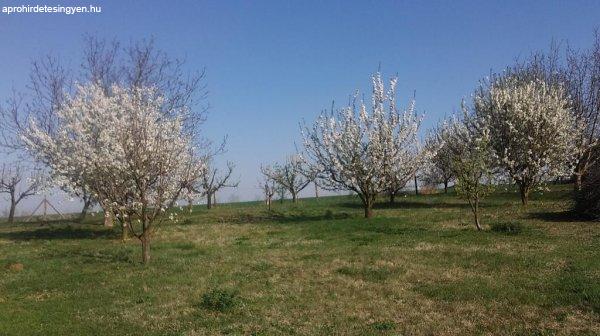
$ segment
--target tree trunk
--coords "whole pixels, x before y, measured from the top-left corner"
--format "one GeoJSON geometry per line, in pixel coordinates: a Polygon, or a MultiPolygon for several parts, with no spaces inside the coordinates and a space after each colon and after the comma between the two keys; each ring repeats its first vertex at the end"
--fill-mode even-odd
{"type": "Polygon", "coordinates": [[[188,197],[188,212],[191,213],[192,213],[193,209],[193,201],[192,197],[188,197]]]}
{"type": "Polygon", "coordinates": [[[367,218],[371,218],[373,214],[372,211],[372,202],[368,199],[366,199],[367,197],[365,196],[365,201],[363,201],[364,209],[364,217],[367,218]]]}
{"type": "Polygon", "coordinates": [[[122,241],[126,241],[128,238],[128,231],[127,224],[124,220],[121,227],[122,229],[122,235],[121,237],[122,241]]]}
{"type": "Polygon", "coordinates": [[[576,173],[575,183],[574,188],[575,186],[575,191],[581,191],[582,183],[582,174],[578,173],[576,173]]]}
{"type": "Polygon", "coordinates": [[[371,218],[372,216],[372,209],[371,205],[365,205],[364,208],[364,217],[367,218],[371,218]]]}
{"type": "Polygon", "coordinates": [[[84,200],[84,204],[79,216],[78,220],[80,223],[83,222],[91,205],[92,201],[91,198],[86,199],[88,200],[84,200]]]}
{"type": "Polygon", "coordinates": [[[150,260],[150,236],[148,231],[145,231],[140,239],[141,240],[142,248],[142,260],[143,264],[147,264],[150,260]]]}
{"type": "Polygon", "coordinates": [[[396,194],[392,192],[392,193],[389,194],[389,202],[390,204],[394,204],[395,202],[395,198],[396,194]]]}
{"type": "Polygon", "coordinates": [[[526,206],[528,205],[529,193],[529,188],[528,186],[520,185],[520,193],[522,204],[522,205],[526,206]]]}
{"type": "Polygon", "coordinates": [[[212,207],[212,193],[207,193],[207,209],[211,209],[212,207]]]}
{"type": "Polygon", "coordinates": [[[482,229],[480,222],[479,216],[477,211],[476,213],[475,211],[475,215],[474,213],[476,227],[478,231],[481,231],[482,229]]]}
{"type": "Polygon", "coordinates": [[[104,226],[107,227],[113,227],[113,216],[110,210],[106,210],[105,208],[104,213],[104,226]]]}
{"type": "Polygon", "coordinates": [[[318,185],[315,183],[314,182],[315,192],[315,198],[317,198],[318,200],[319,196],[318,185]]]}
{"type": "Polygon", "coordinates": [[[415,173],[414,178],[415,194],[415,195],[419,195],[418,184],[417,177],[415,173]]]}
{"type": "Polygon", "coordinates": [[[444,193],[446,193],[447,195],[448,191],[448,181],[444,181],[444,193]]]}
{"type": "Polygon", "coordinates": [[[476,201],[475,204],[474,213],[475,219],[475,223],[478,231],[481,231],[482,229],[482,227],[480,223],[479,212],[479,201],[476,201]]]}
{"type": "Polygon", "coordinates": [[[11,199],[11,203],[9,213],[8,220],[8,224],[12,224],[14,223],[14,219],[16,208],[17,202],[13,199],[11,199]]]}
{"type": "Polygon", "coordinates": [[[474,217],[475,225],[478,231],[482,231],[482,227],[480,223],[479,214],[479,201],[478,199],[472,200],[469,197],[468,201],[472,211],[474,217]]]}
{"type": "Polygon", "coordinates": [[[271,209],[271,205],[272,201],[271,197],[268,197],[266,200],[266,204],[267,204],[269,212],[271,209]]]}
{"type": "Polygon", "coordinates": [[[297,197],[296,193],[292,192],[291,195],[292,193],[292,202],[295,203],[296,203],[297,199],[297,197]]]}

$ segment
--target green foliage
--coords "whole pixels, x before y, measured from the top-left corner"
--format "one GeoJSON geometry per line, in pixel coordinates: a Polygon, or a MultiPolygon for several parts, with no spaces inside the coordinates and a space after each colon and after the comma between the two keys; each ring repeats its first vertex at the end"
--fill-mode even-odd
{"type": "Polygon", "coordinates": [[[231,309],[236,304],[238,292],[230,289],[214,289],[202,295],[201,306],[206,309],[214,311],[223,312],[231,309]]]}
{"type": "Polygon", "coordinates": [[[487,142],[481,140],[470,143],[468,148],[464,148],[454,159],[453,163],[453,167],[456,177],[455,189],[458,195],[465,199],[472,201],[478,201],[482,199],[493,192],[494,186],[492,182],[493,178],[492,164],[490,162],[490,156],[487,142]]]}
{"type": "Polygon", "coordinates": [[[393,322],[389,321],[380,321],[372,324],[372,326],[375,330],[382,331],[386,331],[393,330],[395,326],[395,325],[393,322]]]}
{"type": "Polygon", "coordinates": [[[477,121],[470,118],[465,111],[465,120],[453,124],[450,134],[447,140],[452,152],[452,166],[455,176],[455,189],[457,194],[468,201],[472,211],[477,229],[481,230],[479,205],[482,199],[488,195],[494,190],[493,182],[493,166],[491,160],[492,157],[488,139],[478,128],[477,121]]]}

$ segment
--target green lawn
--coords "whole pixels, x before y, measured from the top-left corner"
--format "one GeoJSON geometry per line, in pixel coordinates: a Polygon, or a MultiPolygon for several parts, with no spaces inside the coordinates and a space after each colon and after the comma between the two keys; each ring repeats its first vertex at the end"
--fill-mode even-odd
{"type": "Polygon", "coordinates": [[[98,216],[85,225],[65,224],[0,226],[0,335],[311,335],[600,335],[600,223],[577,220],[568,214],[571,186],[559,186],[544,194],[536,194],[526,210],[520,205],[516,192],[499,192],[484,201],[484,232],[476,232],[468,206],[453,195],[426,195],[401,197],[395,205],[378,204],[373,219],[365,220],[358,199],[349,196],[299,200],[298,204],[276,202],[271,214],[259,203],[222,204],[209,211],[199,206],[176,225],[161,226],[153,241],[151,265],[142,266],[138,241],[120,242],[120,234],[94,224],[98,216]],[[515,223],[523,228],[520,233],[493,232],[488,225],[499,223],[515,223]],[[16,262],[24,265],[22,270],[15,269],[16,262]]]}

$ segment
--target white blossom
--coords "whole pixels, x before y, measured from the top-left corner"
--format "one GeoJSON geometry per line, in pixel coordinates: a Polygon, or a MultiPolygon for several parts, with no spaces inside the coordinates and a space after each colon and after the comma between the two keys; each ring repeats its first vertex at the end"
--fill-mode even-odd
{"type": "Polygon", "coordinates": [[[568,99],[562,86],[548,84],[542,80],[524,80],[515,75],[497,77],[486,87],[479,88],[474,97],[474,106],[477,117],[490,134],[490,145],[494,151],[495,158],[500,166],[515,180],[520,187],[523,204],[526,204],[530,190],[549,177],[568,175],[572,172],[572,165],[576,151],[573,145],[579,131],[572,112],[568,107],[568,99]]]}
{"type": "Polygon", "coordinates": [[[312,127],[303,127],[302,131],[304,140],[305,156],[318,171],[323,172],[322,187],[335,190],[348,190],[356,192],[363,203],[365,210],[365,217],[371,217],[371,208],[378,194],[386,192],[395,178],[403,179],[406,174],[414,169],[417,146],[417,133],[422,119],[414,114],[414,101],[405,112],[399,112],[396,107],[396,78],[391,79],[388,90],[386,91],[380,74],[376,73],[372,78],[373,88],[370,112],[363,100],[358,101],[359,93],[355,94],[353,102],[340,110],[321,114],[312,127]]]}
{"type": "Polygon", "coordinates": [[[56,183],[66,189],[79,190],[83,189],[104,204],[110,204],[117,218],[127,222],[129,230],[140,239],[145,250],[150,237],[152,225],[182,194],[187,181],[202,168],[202,163],[196,157],[191,148],[191,138],[183,129],[182,121],[177,110],[164,114],[165,99],[153,88],[137,88],[125,89],[114,85],[108,94],[97,84],[77,87],[77,94],[68,99],[57,112],[58,128],[52,136],[39,125],[38,120],[31,120],[29,129],[23,134],[23,138],[32,154],[42,162],[47,164],[56,183]],[[143,222],[137,232],[131,219],[139,219],[143,222]]]}

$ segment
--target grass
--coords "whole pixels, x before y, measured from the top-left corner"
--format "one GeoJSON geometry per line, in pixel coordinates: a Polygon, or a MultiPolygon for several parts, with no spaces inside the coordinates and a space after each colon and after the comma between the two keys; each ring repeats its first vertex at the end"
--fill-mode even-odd
{"type": "Polygon", "coordinates": [[[487,230],[476,232],[468,207],[453,195],[435,194],[403,197],[394,205],[378,204],[372,220],[364,220],[359,201],[349,196],[303,199],[297,204],[276,202],[272,213],[256,202],[220,205],[209,211],[200,207],[183,216],[180,225],[163,225],[153,239],[151,265],[140,265],[141,249],[137,241],[120,242],[119,233],[103,228],[98,217],[83,225],[53,223],[42,227],[31,225],[0,226],[0,335],[426,335],[600,335],[600,223],[577,220],[568,213],[571,186],[558,186],[543,194],[536,194],[527,209],[520,206],[517,194],[511,191],[495,193],[484,202],[482,221],[487,230]]]}
{"type": "Polygon", "coordinates": [[[496,232],[508,234],[519,234],[522,230],[522,226],[520,222],[494,222],[490,227],[491,230],[496,232]]]}

